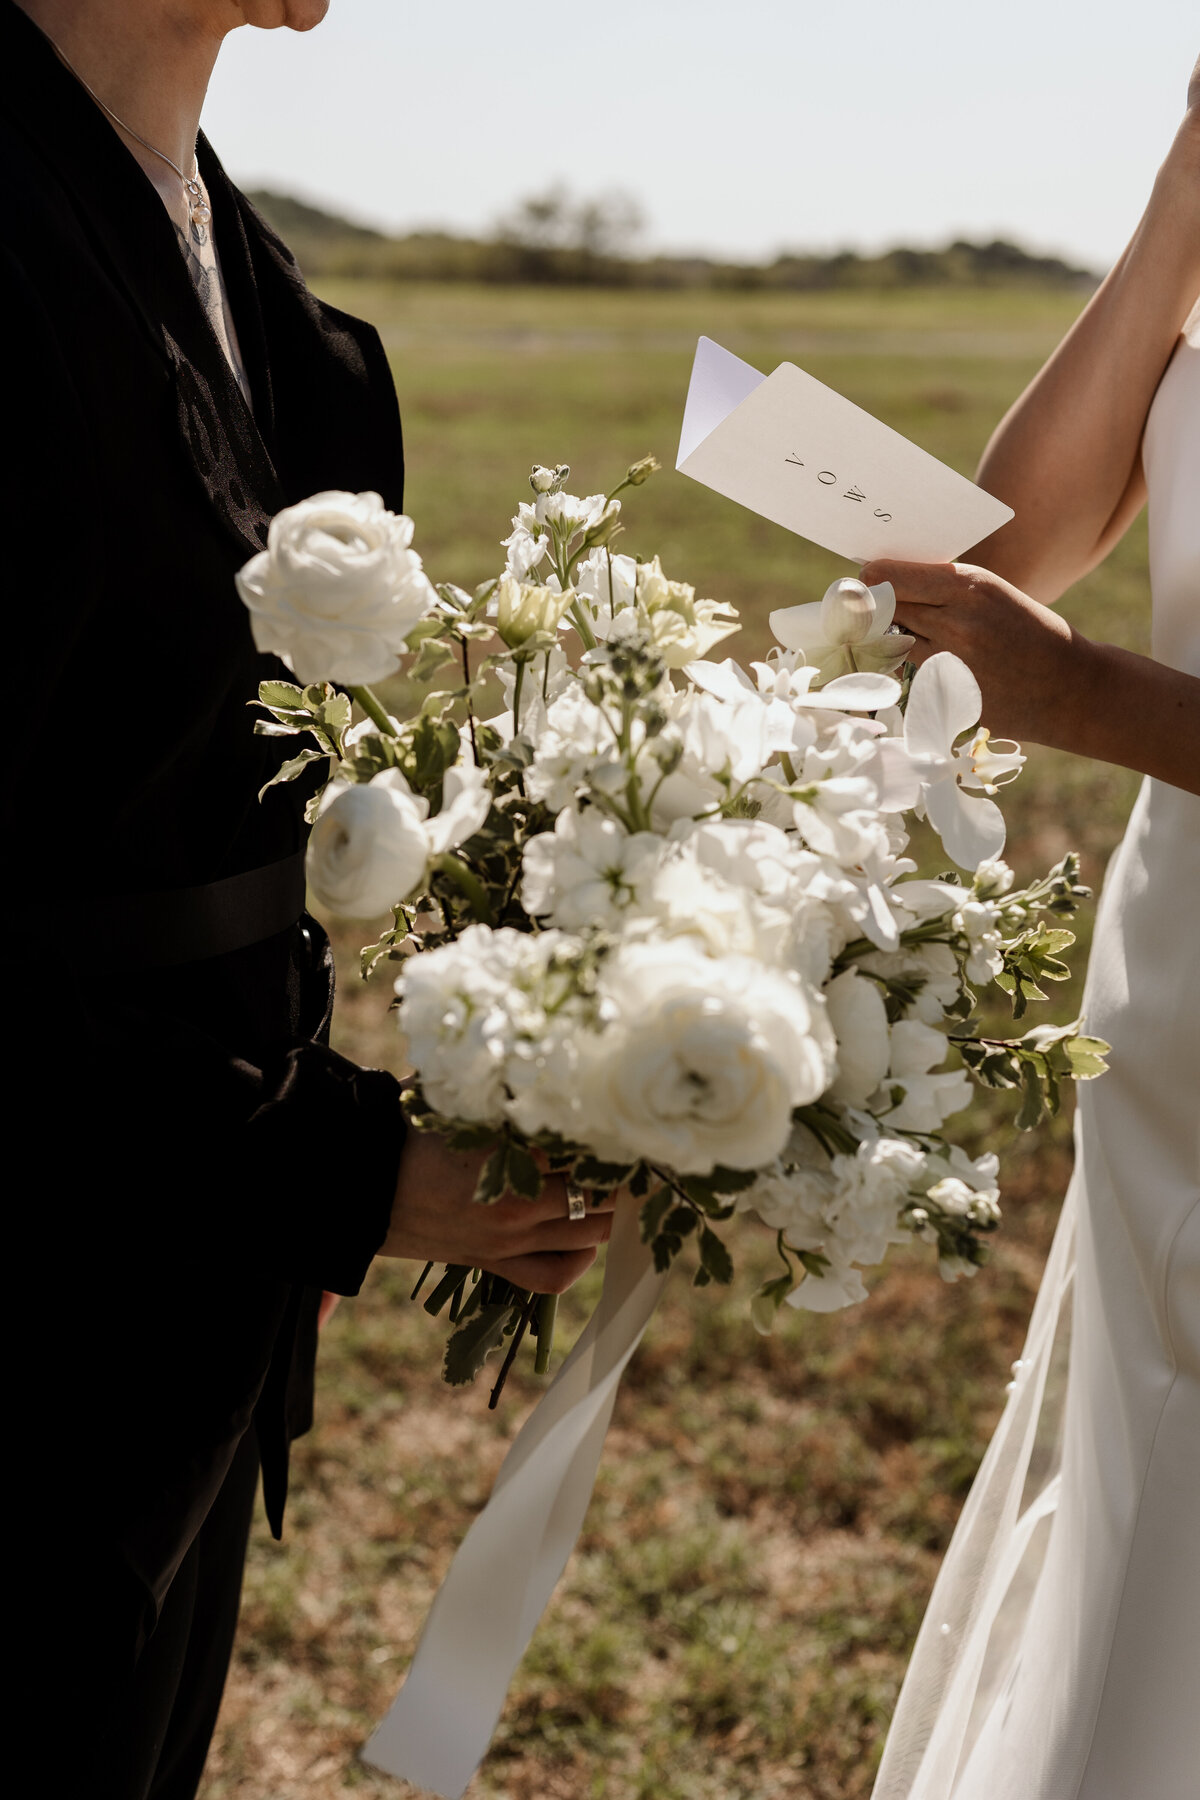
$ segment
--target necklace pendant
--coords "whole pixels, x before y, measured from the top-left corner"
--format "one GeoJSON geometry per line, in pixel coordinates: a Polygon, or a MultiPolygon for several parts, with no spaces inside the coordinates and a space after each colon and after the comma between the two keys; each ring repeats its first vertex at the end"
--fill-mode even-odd
{"type": "Polygon", "coordinates": [[[211,212],[204,199],[191,199],[189,207],[189,217],[191,230],[194,241],[200,245],[206,244],[208,237],[207,227],[211,219],[211,212]]]}
{"type": "Polygon", "coordinates": [[[189,222],[194,241],[201,245],[206,244],[208,236],[207,227],[211,219],[211,211],[207,203],[203,189],[196,177],[183,177],[183,184],[189,211],[189,222]]]}

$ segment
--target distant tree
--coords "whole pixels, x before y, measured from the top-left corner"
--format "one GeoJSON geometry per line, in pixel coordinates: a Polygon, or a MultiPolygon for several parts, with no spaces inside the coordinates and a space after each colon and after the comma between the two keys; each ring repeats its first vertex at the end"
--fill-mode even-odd
{"type": "Polygon", "coordinates": [[[524,198],[499,222],[496,235],[500,240],[526,250],[576,252],[596,258],[627,257],[646,225],[643,211],[634,197],[618,189],[577,200],[566,186],[558,182],[540,194],[524,198]]]}

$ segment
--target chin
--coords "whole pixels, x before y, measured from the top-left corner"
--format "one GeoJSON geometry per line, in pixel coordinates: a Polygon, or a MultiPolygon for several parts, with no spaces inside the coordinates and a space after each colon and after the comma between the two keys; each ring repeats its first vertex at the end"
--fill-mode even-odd
{"type": "Polygon", "coordinates": [[[329,8],[330,0],[243,0],[241,10],[247,24],[262,29],[284,28],[304,32],[312,29],[323,20],[329,8]]]}

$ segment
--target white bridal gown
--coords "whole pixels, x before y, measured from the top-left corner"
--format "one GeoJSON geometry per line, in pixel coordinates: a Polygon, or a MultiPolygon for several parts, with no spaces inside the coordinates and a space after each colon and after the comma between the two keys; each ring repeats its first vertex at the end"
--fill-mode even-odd
{"type": "MultiPolygon", "coordinates": [[[[1076,1168],[1008,1404],[969,1498],[930,1601],[891,1730],[872,1800],[1200,1800],[1200,798],[1148,778],[1105,880],[1086,991],[1086,1027],[1112,1044],[1109,1073],[1079,1090],[1076,1168]]],[[[1154,397],[1145,434],[1155,658],[1200,677],[1200,302],[1154,397]]]]}

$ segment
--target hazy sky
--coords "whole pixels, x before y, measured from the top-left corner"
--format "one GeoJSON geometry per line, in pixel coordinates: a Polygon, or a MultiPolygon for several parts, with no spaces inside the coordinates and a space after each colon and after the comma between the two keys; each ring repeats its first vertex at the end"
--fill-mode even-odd
{"type": "Polygon", "coordinates": [[[240,30],[226,43],[210,95],[204,125],[231,172],[245,184],[280,187],[394,229],[436,223],[464,231],[483,231],[516,200],[561,179],[580,194],[621,187],[638,197],[649,219],[647,245],[759,256],[783,246],[828,247],[1005,235],[1106,267],[1127,237],[1181,113],[1190,65],[1200,48],[1200,9],[1194,0],[1020,0],[666,0],[522,0],[333,0],[328,19],[312,34],[240,30]]]}

